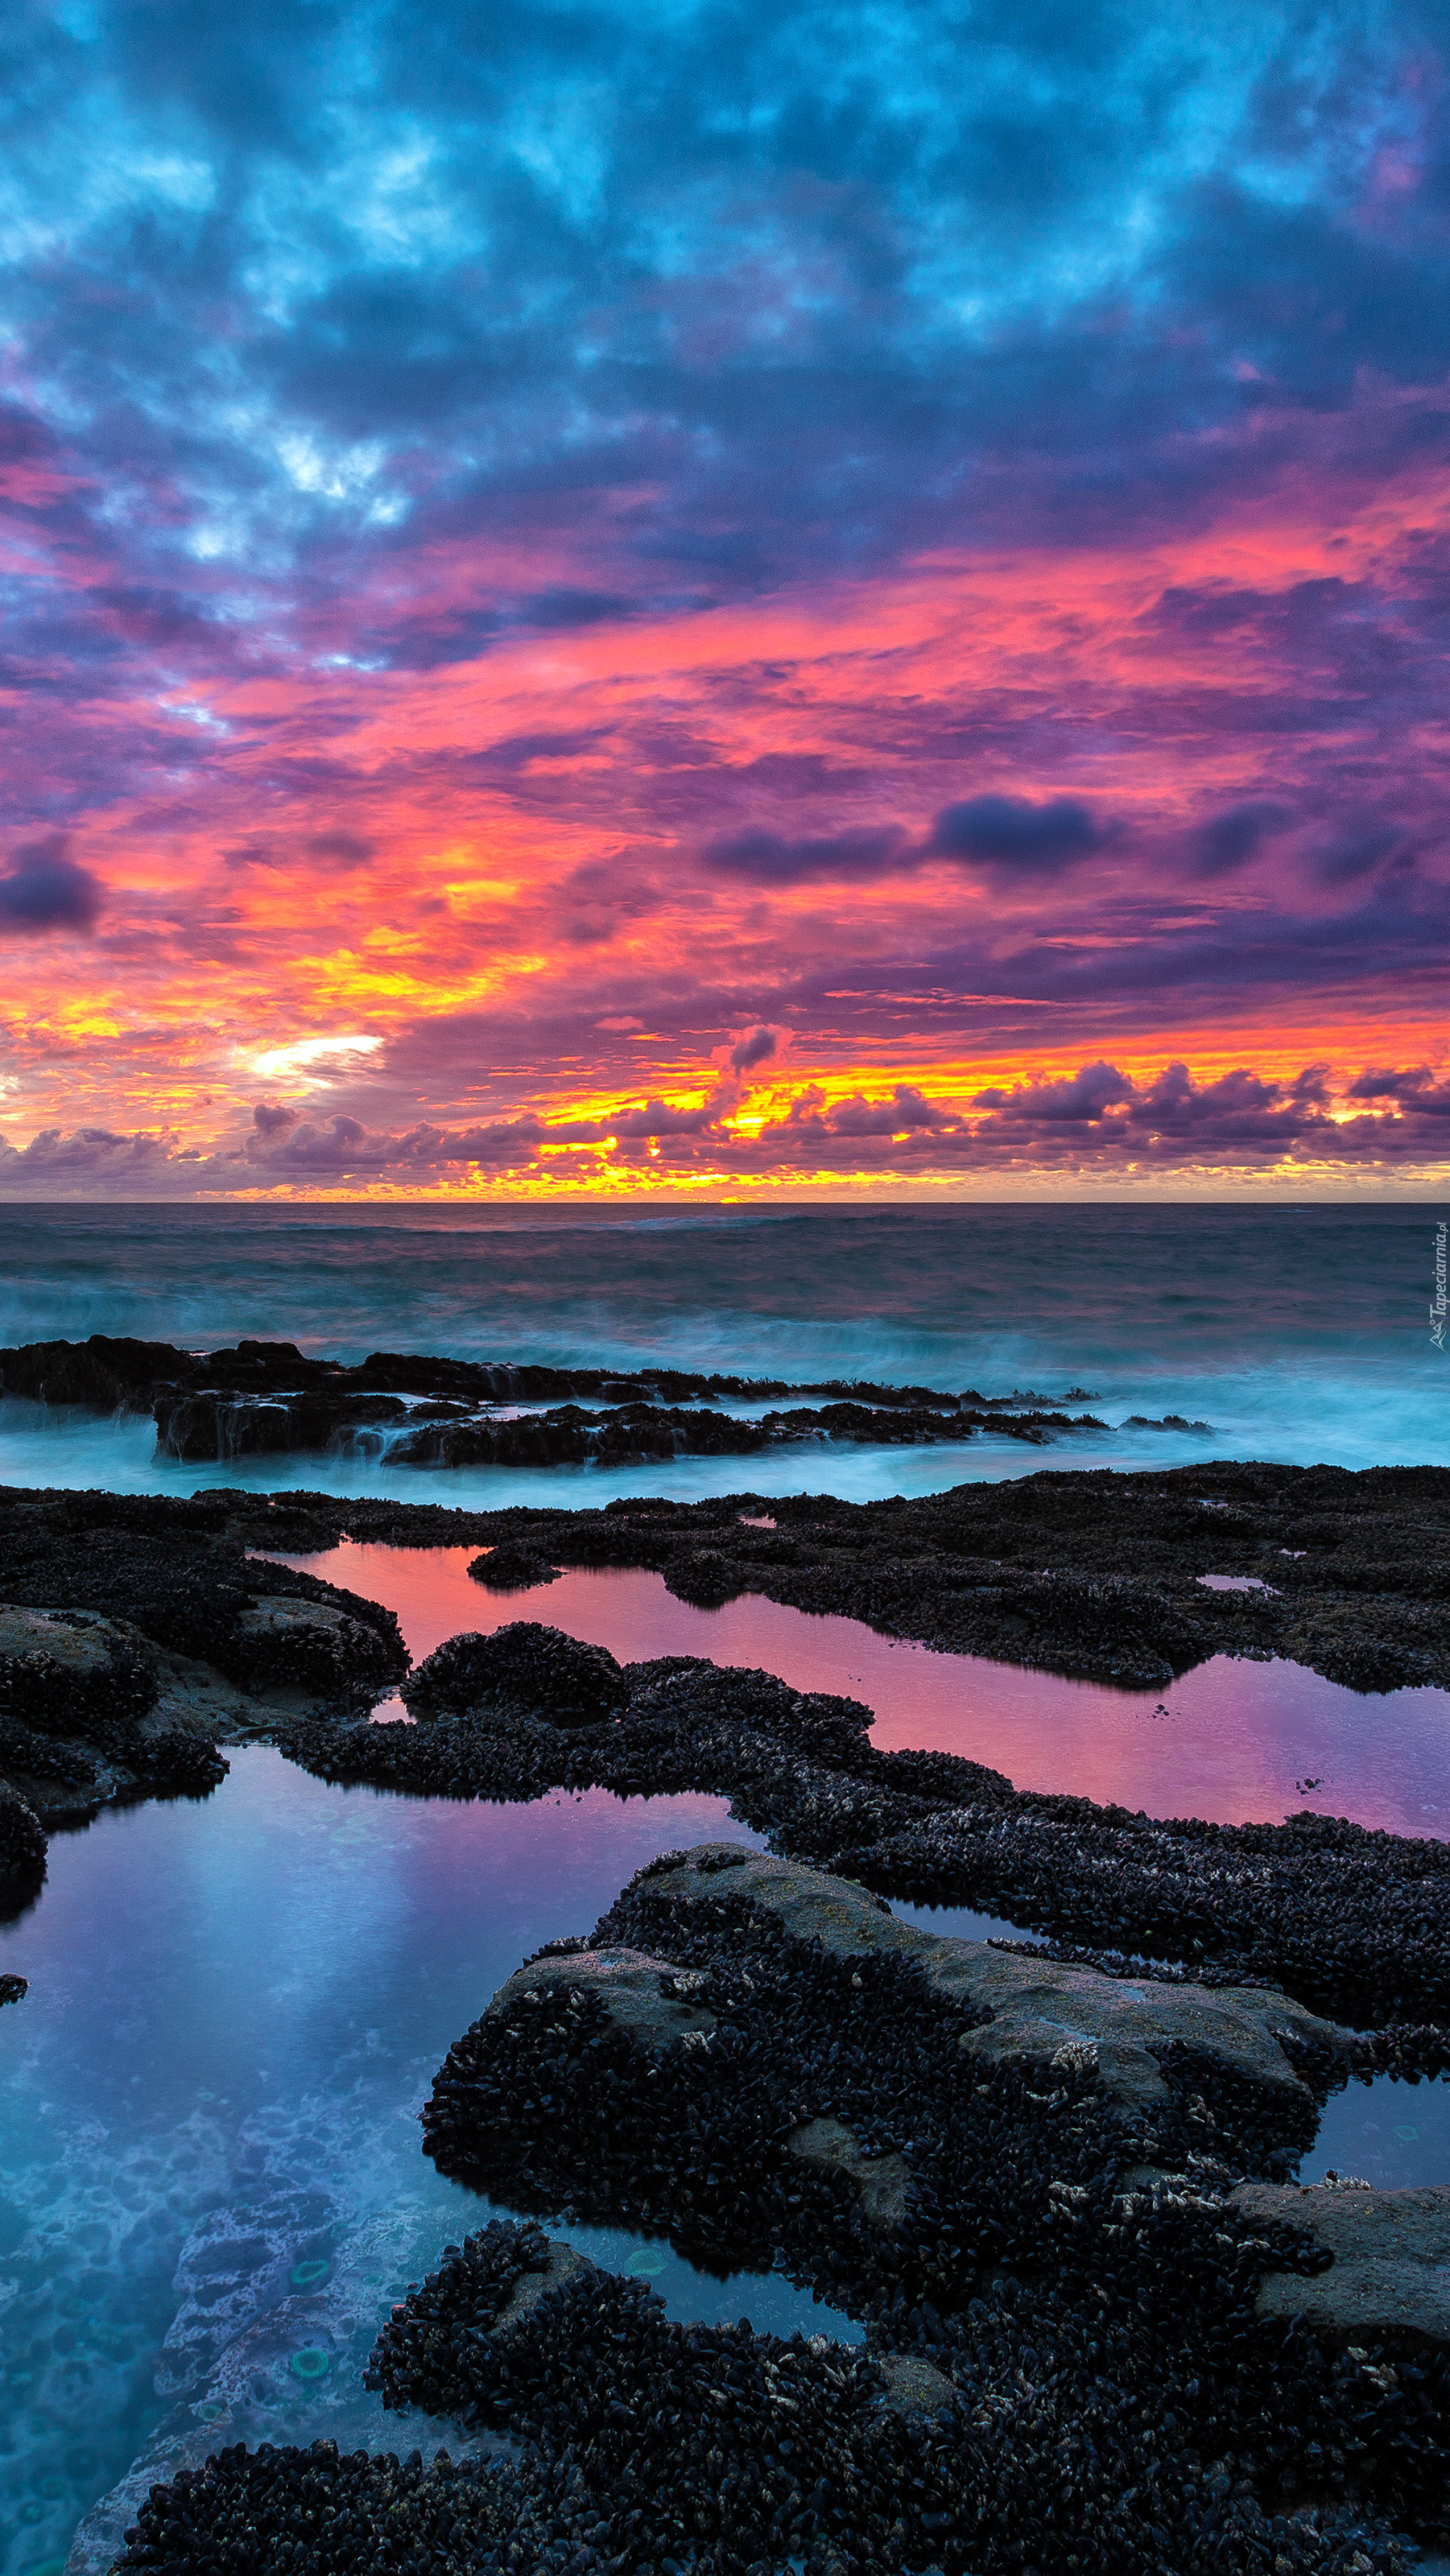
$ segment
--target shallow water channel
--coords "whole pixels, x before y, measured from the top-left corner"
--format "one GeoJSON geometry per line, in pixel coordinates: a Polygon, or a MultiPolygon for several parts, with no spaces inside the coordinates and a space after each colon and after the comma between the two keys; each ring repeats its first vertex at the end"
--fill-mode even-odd
{"type": "MultiPolygon", "coordinates": [[[[454,2427],[389,2414],[359,2386],[364,2359],[392,2301],[489,2213],[489,2203],[440,2177],[421,2151],[415,2115],[441,2058],[520,1960],[549,1937],[589,1929],[637,1867],[659,1850],[717,1837],[759,1846],[715,1796],[553,1795],[529,1807],[412,1799],[314,1781],[265,1747],[242,1747],[215,1795],[106,1812],[86,1831],[53,1837],[46,1887],[30,1912],[0,1930],[0,1969],[29,1977],[30,1994],[0,2020],[0,2576],[58,2576],[105,2568],[148,2483],[221,2441],[338,2439],[344,2448],[461,2447],[454,2427]]],[[[415,1657],[460,1630],[539,1616],[630,1658],[677,1651],[770,1668],[798,1686],[847,1691],[878,1709],[877,1742],[941,1745],[1002,1767],[1022,1785],[1074,1788],[1166,1814],[1273,1815],[1313,1802],[1403,1831],[1447,1830],[1446,1693],[1360,1700],[1290,1666],[1218,1662],[1155,1700],[939,1654],[751,1598],[708,1613],[673,1600],[656,1575],[590,1571],[502,1600],[467,1579],[468,1551],[345,1546],[309,1564],[396,1609],[415,1657]],[[1322,1778],[1323,1796],[1295,1788],[1307,1771],[1322,1778]]],[[[1394,2184],[1450,2177],[1450,2088],[1377,2084],[1331,2101],[1305,2179],[1330,2166],[1394,2184]]],[[[858,2330],[772,2274],[720,2282],[624,2231],[560,2229],[610,2268],[645,2272],[675,2315],[853,2336],[858,2330]]],[[[896,1910],[941,1931],[977,1938],[1000,1928],[993,1918],[900,1906],[896,1910]]]]}
{"type": "Polygon", "coordinates": [[[753,1594],[704,1610],[669,1594],[660,1573],[642,1569],[566,1569],[554,1582],[500,1596],[468,1578],[476,1547],[422,1550],[346,1540],[323,1555],[279,1558],[394,1609],[415,1661],[452,1635],[521,1619],[545,1621],[630,1661],[682,1653],[774,1672],[796,1688],[858,1697],[877,1713],[871,1740],[883,1750],[919,1746],[954,1753],[1004,1771],[1018,1788],[1077,1794],[1167,1818],[1190,1815],[1225,1823],[1276,1821],[1304,1807],[1403,1835],[1450,1837],[1450,1691],[1422,1687],[1367,1697],[1281,1658],[1260,1662],[1218,1656],[1161,1690],[1124,1690],[888,1638],[847,1617],[807,1613],[753,1594]]]}

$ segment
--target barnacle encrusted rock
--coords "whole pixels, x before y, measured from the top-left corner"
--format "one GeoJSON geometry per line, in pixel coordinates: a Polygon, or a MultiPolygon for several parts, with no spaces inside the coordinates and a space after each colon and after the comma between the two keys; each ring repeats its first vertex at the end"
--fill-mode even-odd
{"type": "Polygon", "coordinates": [[[1092,2039],[1063,2036],[1065,1998],[1090,2028],[1107,2021],[1111,1978],[941,1939],[898,1922],[860,1887],[718,1843],[650,1864],[588,1938],[561,1939],[513,1974],[448,2058],[425,2114],[425,2141],[445,2168],[523,2204],[671,2235],[722,2270],[779,2268],[864,2320],[864,2344],[676,2322],[643,2282],[608,2273],[538,2225],[492,2218],[392,2310],[368,2369],[386,2403],[513,2443],[508,2468],[485,2463],[447,2487],[445,2466],[238,2450],[150,2492],[118,2567],[152,2576],[220,2564],[242,2576],[365,2576],[395,2567],[416,2576],[679,2576],[920,2576],[1409,2576],[1401,2532],[1449,2529],[1450,2350],[1425,2298],[1387,2300],[1374,2267],[1433,2271],[1449,2197],[1266,2188],[1278,2143],[1304,2145],[1352,2038],[1267,1994],[1173,1987],[1119,1998],[1128,2026],[1092,2039]],[[1373,2201],[1441,2204],[1381,2218],[1373,2201]]]}
{"type": "MultiPolygon", "coordinates": [[[[576,2272],[557,2288],[543,2232],[485,2230],[396,2312],[374,2359],[385,2393],[559,2444],[603,2485],[610,2563],[627,2571],[685,2559],[671,2499],[700,2570],[804,2563],[813,2576],[939,2566],[947,2576],[1309,2576],[1396,2570],[1402,2555],[1383,2516],[1428,2533],[1449,2524],[1450,2338],[1404,2281],[1447,2257],[1444,2209],[1394,2213],[1400,2295],[1385,2296],[1371,2194],[1275,2188],[1360,2043],[1271,1992],[1135,1982],[935,1936],[898,1921],[860,1886],[718,1842],[649,1864],[587,1939],[560,1940],[516,1972],[449,2056],[424,2115],[425,2141],[443,2168],[519,2205],[665,2233],[700,2260],[781,2269],[865,2322],[865,2351],[839,2356],[835,2428],[811,2429],[813,2489],[772,2443],[781,2360],[767,2339],[670,2326],[636,2284],[576,2272]],[[929,2466],[872,2446],[869,2426],[889,2419],[942,2441],[929,2466]],[[706,2392],[724,2378],[737,2450],[721,2450],[706,2392]],[[521,2261],[543,2274],[520,2317],[511,2283],[521,2261]],[[726,2478],[734,2512],[711,2506],[726,2478]]],[[[811,2396],[804,2361],[790,2363],[790,2404],[811,2396]]]]}
{"type": "Polygon", "coordinates": [[[558,1580],[560,1570],[535,1551],[503,1541],[470,1561],[467,1571],[472,1578],[488,1589],[503,1591],[530,1589],[558,1580]]]}
{"type": "Polygon", "coordinates": [[[533,1622],[513,1622],[492,1633],[465,1632],[445,1642],[407,1677],[402,1694],[409,1708],[419,1713],[477,1708],[492,1701],[541,1714],[561,1725],[600,1725],[619,1715],[629,1699],[629,1684],[623,1669],[609,1650],[582,1642],[551,1626],[533,1622]]]}
{"type": "Polygon", "coordinates": [[[486,2015],[509,2029],[539,2009],[556,1985],[596,2005],[609,2024],[646,2052],[662,2052],[692,2035],[705,2035],[716,2028],[716,2015],[692,2000],[703,1980],[664,1961],[625,1947],[606,1947],[571,1953],[562,1963],[546,1960],[517,1969],[497,1992],[486,2015]]]}
{"type": "Polygon", "coordinates": [[[921,1969],[929,1994],[968,2017],[959,2045],[974,2058],[995,2064],[1052,2061],[1072,2042],[1091,2047],[1098,2084],[1106,2097],[1134,2109],[1167,2099],[1163,2057],[1175,2050],[1193,2050],[1238,2080],[1303,2105],[1311,2098],[1291,2054],[1352,2062],[1355,2037],[1272,1991],[1129,1980],[939,1935],[897,1921],[862,1887],[769,1855],[741,1856],[736,1845],[701,1846],[653,1875],[655,1892],[681,1908],[717,1906],[724,1863],[732,1898],[778,1920],[789,1936],[842,1959],[868,1953],[910,1960],[921,1969]]]}
{"type": "Polygon", "coordinates": [[[111,1799],[158,1794],[206,1794],[228,1771],[216,1745],[319,1709],[364,1708],[408,1667],[393,1614],[270,1562],[250,1564],[238,1543],[224,1548],[205,1524],[168,1540],[152,1526],[155,1497],[89,1498],[133,1505],[142,1528],[109,1525],[83,1536],[64,1508],[77,1499],[60,1494],[5,1527],[5,1580],[14,1598],[0,1605],[0,1773],[44,1825],[84,1818],[111,1799]]]}
{"type": "Polygon", "coordinates": [[[143,1639],[108,1619],[85,1612],[52,1611],[0,1603],[0,1713],[53,1735],[88,1735],[96,1722],[141,1720],[157,1702],[158,1683],[145,1658],[143,1639]]]}

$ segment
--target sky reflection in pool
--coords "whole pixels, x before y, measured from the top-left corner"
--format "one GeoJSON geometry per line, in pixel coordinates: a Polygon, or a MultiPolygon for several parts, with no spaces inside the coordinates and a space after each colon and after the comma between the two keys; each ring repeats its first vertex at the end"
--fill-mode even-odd
{"type": "Polygon", "coordinates": [[[1312,2151],[1304,2158],[1297,2178],[1305,2184],[1319,2182],[1329,2169],[1359,2178],[1375,2187],[1400,2189],[1450,2183],[1450,2085],[1443,2078],[1414,2084],[1383,2075],[1367,2086],[1354,2081],[1328,2101],[1312,2151]]]}
{"type": "MultiPolygon", "coordinates": [[[[637,1867],[661,1849],[719,1837],[759,1847],[718,1797],[552,1796],[530,1807],[405,1799],[315,1782],[266,1748],[246,1747],[216,1796],[105,1813],[85,1834],[55,1837],[41,1901],[0,1935],[0,1966],[31,1978],[30,1997],[0,2015],[0,2293],[6,2354],[0,2389],[0,2576],[23,2576],[66,2550],[79,2515],[133,2470],[110,2519],[89,2521],[87,2566],[104,2567],[149,2480],[223,2440],[312,2439],[403,2449],[451,2437],[425,2419],[388,2417],[358,2386],[362,2362],[391,2301],[488,2213],[488,2204],[443,2180],[422,2155],[414,2116],[442,2056],[519,1961],[548,1937],[588,1929],[637,1867]]],[[[1215,1661],[1161,1694],[1125,1693],[928,1650],[749,1596],[709,1613],[673,1599],[653,1573],[581,1569],[529,1594],[497,1597],[467,1579],[471,1548],[422,1551],[348,1544],[308,1563],[397,1611],[415,1657],[457,1632],[539,1617],[632,1659],[673,1652],[773,1670],[797,1687],[847,1692],[877,1709],[876,1743],[938,1745],[1004,1769],[1021,1787],[1069,1789],[1166,1814],[1272,1818],[1307,1802],[1400,1831],[1446,1831],[1445,1692],[1361,1699],[1293,1666],[1215,1661]]],[[[1377,2085],[1334,2098],[1303,2176],[1332,2166],[1396,2183],[1444,2179],[1450,2162],[1450,2089],[1377,2085]]],[[[653,2283],[678,2317],[749,2315],[759,2329],[855,2332],[772,2275],[722,2286],[619,2230],[565,2230],[610,2268],[662,2261],[653,2283]]],[[[969,1911],[896,1905],[896,1913],[936,1931],[979,1936],[1007,1925],[969,1911]]]]}
{"type": "MultiPolygon", "coordinates": [[[[0,2416],[0,2572],[20,2576],[67,2550],[78,2518],[144,2454],[140,2493],[182,2446],[193,2457],[224,2440],[313,2439],[403,2450],[451,2438],[428,2418],[388,2416],[357,2384],[364,2358],[393,2299],[490,2214],[488,2203],[441,2177],[423,2154],[415,2116],[442,2056],[518,1963],[548,1937],[589,1929],[637,1867],[660,1850],[711,1838],[757,1843],[715,1797],[553,1796],[531,1807],[413,1800],[316,1782],[265,1747],[241,1747],[215,1796],[104,1812],[86,1832],[54,1837],[45,1891],[27,1915],[0,1931],[0,1967],[31,1979],[29,1996],[0,2014],[0,2305],[4,2312],[0,2416]]],[[[736,2317],[773,2331],[857,2331],[771,2275],[721,2285],[623,2231],[564,2230],[612,2268],[664,2258],[653,2284],[676,2316],[736,2317]]],[[[93,2564],[109,2564],[99,2529],[93,2564]]]]}
{"type": "Polygon", "coordinates": [[[1221,1822],[1276,1821],[1303,1807],[1405,1835],[1450,1835],[1450,1691],[1423,1688],[1366,1697],[1283,1659],[1261,1663],[1219,1656],[1160,1690],[1125,1691],[883,1637],[851,1618],[810,1614],[751,1594],[710,1611],[676,1600],[653,1570],[568,1569],[553,1583],[520,1593],[493,1594],[466,1575],[477,1548],[413,1549],[348,1541],[324,1555],[284,1559],[394,1608],[415,1660],[463,1629],[487,1631],[516,1619],[537,1619],[609,1648],[622,1662],[680,1653],[769,1670],[794,1686],[858,1697],[878,1712],[871,1740],[884,1751],[913,1745],[957,1753],[1005,1772],[1019,1788],[1078,1794],[1162,1817],[1195,1816],[1221,1822]]]}

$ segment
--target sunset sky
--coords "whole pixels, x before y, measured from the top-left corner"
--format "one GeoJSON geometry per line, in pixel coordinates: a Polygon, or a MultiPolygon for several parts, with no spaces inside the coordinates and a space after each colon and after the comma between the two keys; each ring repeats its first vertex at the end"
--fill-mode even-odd
{"type": "Polygon", "coordinates": [[[14,0],[0,35],[0,478],[5,498],[5,830],[0,845],[0,1195],[739,1193],[1434,1192],[1450,1164],[1444,953],[1450,920],[1450,66],[1442,7],[1146,0],[761,6],[293,0],[14,0]]]}

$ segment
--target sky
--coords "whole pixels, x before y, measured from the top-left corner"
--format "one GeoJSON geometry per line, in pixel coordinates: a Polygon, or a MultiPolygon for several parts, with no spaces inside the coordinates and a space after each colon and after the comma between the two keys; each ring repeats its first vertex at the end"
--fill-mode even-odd
{"type": "Polygon", "coordinates": [[[708,0],[468,9],[447,0],[13,1],[0,24],[0,424],[4,605],[0,862],[0,1196],[496,1196],[1434,1193],[1450,1163],[1443,959],[1450,916],[1450,34],[1440,6],[1061,0],[708,0]]]}

